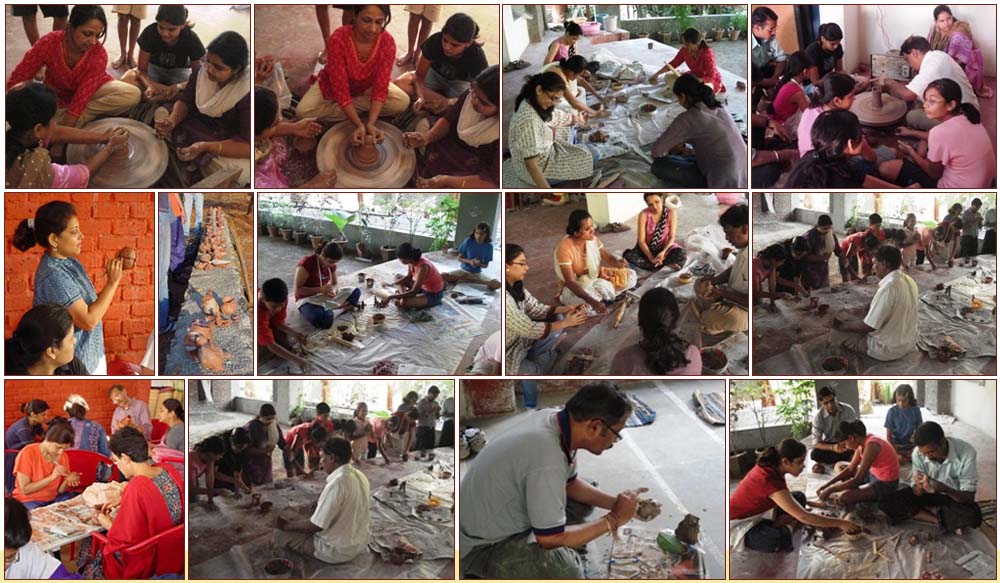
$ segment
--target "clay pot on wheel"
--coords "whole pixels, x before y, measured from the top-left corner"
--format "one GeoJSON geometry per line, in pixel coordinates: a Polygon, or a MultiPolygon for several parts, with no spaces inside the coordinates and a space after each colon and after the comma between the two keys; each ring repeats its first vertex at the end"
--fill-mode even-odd
{"type": "Polygon", "coordinates": [[[827,357],[822,361],[821,366],[824,373],[825,374],[837,375],[846,373],[849,364],[846,358],[839,356],[827,357]]]}
{"type": "Polygon", "coordinates": [[[129,270],[134,269],[137,258],[137,252],[135,248],[131,247],[125,247],[119,251],[116,257],[122,260],[122,270],[129,270]]]}

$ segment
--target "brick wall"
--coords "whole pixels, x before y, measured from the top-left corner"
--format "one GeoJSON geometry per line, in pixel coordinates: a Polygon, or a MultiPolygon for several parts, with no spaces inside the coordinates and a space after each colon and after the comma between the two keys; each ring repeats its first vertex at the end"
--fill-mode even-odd
{"type": "MultiPolygon", "coordinates": [[[[33,399],[41,399],[47,402],[50,408],[48,417],[65,416],[63,406],[69,394],[79,394],[86,399],[90,408],[88,417],[109,429],[114,407],[108,396],[108,391],[113,384],[122,384],[129,396],[149,403],[155,401],[156,395],[151,399],[151,390],[157,393],[159,389],[151,389],[151,382],[147,380],[57,380],[53,379],[37,380],[18,380],[5,381],[4,410],[4,428],[8,427],[22,416],[19,411],[20,405],[33,399]]],[[[155,411],[151,409],[151,415],[155,417],[155,411]]]]}
{"type": "Polygon", "coordinates": [[[5,193],[5,292],[4,320],[5,338],[9,338],[23,314],[32,307],[34,275],[43,251],[39,245],[26,252],[19,252],[9,243],[21,219],[34,218],[35,211],[42,205],[53,200],[69,201],[76,206],[84,238],[80,259],[99,293],[107,281],[104,274],[107,262],[123,247],[132,246],[138,250],[136,267],[124,275],[112,303],[103,320],[105,347],[108,363],[118,358],[139,364],[144,354],[148,337],[154,326],[155,300],[154,277],[155,233],[155,209],[153,193],[5,193]]]}

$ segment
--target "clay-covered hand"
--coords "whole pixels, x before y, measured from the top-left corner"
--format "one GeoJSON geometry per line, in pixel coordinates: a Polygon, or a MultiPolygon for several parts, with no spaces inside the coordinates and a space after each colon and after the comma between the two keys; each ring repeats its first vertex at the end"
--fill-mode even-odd
{"type": "Polygon", "coordinates": [[[276,62],[273,56],[266,55],[255,59],[254,67],[255,83],[263,83],[272,76],[276,62]]]}
{"type": "Polygon", "coordinates": [[[107,140],[108,147],[114,151],[119,149],[128,143],[129,137],[129,132],[125,129],[120,127],[116,127],[111,130],[107,140]]]}
{"type": "MultiPolygon", "coordinates": [[[[574,310],[567,313],[563,318],[563,322],[566,327],[574,327],[582,324],[587,320],[586,312],[582,310],[574,310]]],[[[583,304],[579,305],[583,307],[583,304]]]]}
{"type": "Polygon", "coordinates": [[[603,110],[598,110],[590,117],[597,119],[607,118],[611,116],[611,111],[602,109],[603,110]]]}
{"type": "Polygon", "coordinates": [[[366,127],[366,131],[367,135],[371,135],[375,139],[375,143],[379,144],[383,143],[384,139],[384,135],[382,131],[373,123],[369,123],[366,127]]]}
{"type": "Polygon", "coordinates": [[[62,477],[69,475],[69,470],[64,466],[57,464],[54,467],[49,477],[55,478],[62,477]]]}
{"type": "Polygon", "coordinates": [[[117,257],[108,261],[106,268],[106,272],[109,282],[114,282],[116,283],[121,280],[123,274],[122,259],[117,257]]]}
{"type": "Polygon", "coordinates": [[[357,125],[351,134],[351,144],[354,146],[360,146],[364,144],[364,139],[367,132],[366,126],[362,125],[357,125]]]}
{"type": "Polygon", "coordinates": [[[425,99],[422,97],[418,97],[414,102],[412,106],[412,110],[416,113],[418,113],[422,111],[425,105],[425,99]]]}
{"type": "Polygon", "coordinates": [[[415,182],[417,188],[425,189],[432,188],[441,188],[446,187],[449,177],[443,175],[440,175],[429,178],[417,178],[415,182]]]}
{"type": "Polygon", "coordinates": [[[194,160],[197,156],[206,151],[208,151],[208,142],[196,142],[185,148],[179,148],[177,151],[178,158],[185,162],[194,160]]]}
{"type": "Polygon", "coordinates": [[[648,81],[650,85],[656,85],[659,79],[659,74],[655,74],[650,77],[648,81]]]}
{"type": "Polygon", "coordinates": [[[292,130],[293,135],[300,137],[311,138],[318,136],[322,130],[322,126],[317,122],[315,118],[306,118],[293,123],[292,130]]]}
{"type": "Polygon", "coordinates": [[[422,132],[406,132],[403,136],[403,142],[406,147],[411,148],[425,147],[428,143],[428,139],[426,134],[422,132]]]}
{"type": "Polygon", "coordinates": [[[156,121],[154,125],[154,131],[157,136],[161,138],[168,138],[175,128],[175,124],[172,118],[168,117],[161,120],[156,121]]]}
{"type": "Polygon", "coordinates": [[[608,310],[607,306],[599,300],[591,300],[589,303],[594,310],[599,314],[607,314],[608,310]]]}
{"type": "Polygon", "coordinates": [[[614,504],[610,512],[618,526],[622,526],[626,524],[634,518],[637,508],[639,500],[638,496],[635,492],[626,491],[618,495],[614,504]]]}
{"type": "Polygon", "coordinates": [[[720,258],[724,261],[733,253],[736,251],[732,248],[730,247],[726,247],[721,250],[720,254],[720,258]]]}
{"type": "Polygon", "coordinates": [[[78,486],[81,480],[80,474],[76,472],[71,472],[66,475],[65,481],[67,485],[72,488],[78,486]]]}
{"type": "Polygon", "coordinates": [[[843,520],[839,526],[845,533],[853,535],[858,534],[862,532],[862,526],[853,522],[847,520],[843,520]]]}

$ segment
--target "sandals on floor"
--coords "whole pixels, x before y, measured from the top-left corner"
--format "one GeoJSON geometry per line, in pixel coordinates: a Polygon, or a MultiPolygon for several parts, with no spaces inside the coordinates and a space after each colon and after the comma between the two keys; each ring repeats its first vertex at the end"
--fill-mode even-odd
{"type": "Polygon", "coordinates": [[[530,66],[531,64],[521,59],[517,59],[510,62],[502,68],[504,72],[509,72],[517,70],[523,69],[530,66]]]}

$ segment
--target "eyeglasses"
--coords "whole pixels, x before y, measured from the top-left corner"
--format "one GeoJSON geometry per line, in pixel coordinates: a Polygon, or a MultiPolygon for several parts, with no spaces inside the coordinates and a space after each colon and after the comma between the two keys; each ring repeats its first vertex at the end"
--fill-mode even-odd
{"type": "Polygon", "coordinates": [[[529,263],[525,262],[513,262],[510,264],[515,265],[521,266],[523,267],[527,267],[529,263]]]}
{"type": "Polygon", "coordinates": [[[612,428],[612,427],[609,423],[602,419],[601,420],[602,424],[615,436],[614,443],[616,443],[622,440],[622,436],[619,432],[612,428]]]}

